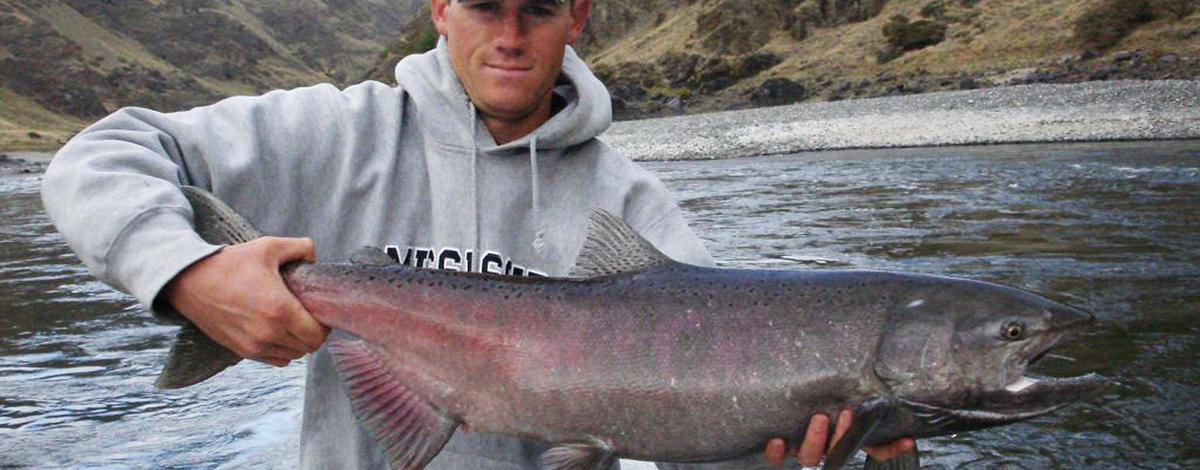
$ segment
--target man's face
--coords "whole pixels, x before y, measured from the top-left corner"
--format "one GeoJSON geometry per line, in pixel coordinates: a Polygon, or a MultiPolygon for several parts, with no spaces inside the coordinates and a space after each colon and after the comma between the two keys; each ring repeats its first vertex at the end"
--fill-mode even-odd
{"type": "Polygon", "coordinates": [[[555,0],[431,0],[432,16],[439,32],[447,37],[449,53],[454,68],[467,93],[484,116],[512,121],[518,121],[549,105],[553,86],[561,68],[566,45],[572,43],[580,33],[590,9],[590,0],[567,1],[561,4],[555,0]]]}

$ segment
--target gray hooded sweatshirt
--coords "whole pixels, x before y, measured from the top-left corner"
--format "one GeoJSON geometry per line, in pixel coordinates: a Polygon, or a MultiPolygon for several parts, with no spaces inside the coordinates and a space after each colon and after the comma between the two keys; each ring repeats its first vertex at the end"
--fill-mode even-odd
{"type": "MultiPolygon", "coordinates": [[[[583,241],[589,210],[600,207],[622,217],[667,255],[689,263],[712,264],[710,257],[659,180],[595,138],[611,123],[609,93],[569,48],[555,92],[565,106],[529,136],[498,146],[479,118],[451,68],[443,39],[435,51],[406,58],[397,65],[398,88],[371,81],[340,90],[327,85],[227,99],[213,105],[170,114],[137,108],[122,109],[87,128],[60,150],[47,170],[41,193],[46,210],[70,246],[97,277],[151,307],[163,286],[186,267],[220,248],[204,242],[191,228],[191,209],[177,186],[187,184],[208,188],[268,235],[314,238],[319,261],[342,262],[363,245],[383,246],[395,260],[415,266],[517,275],[566,275],[583,241]]],[[[328,353],[321,349],[309,360],[301,443],[301,467],[317,469],[386,468],[381,450],[357,423],[328,353]]],[[[429,469],[535,469],[542,445],[502,436],[457,433],[429,469]]]]}

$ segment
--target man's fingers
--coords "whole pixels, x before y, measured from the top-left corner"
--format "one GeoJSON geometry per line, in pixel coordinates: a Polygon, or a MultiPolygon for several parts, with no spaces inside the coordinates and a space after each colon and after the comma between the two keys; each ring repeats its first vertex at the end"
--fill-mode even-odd
{"type": "Polygon", "coordinates": [[[312,352],[317,350],[324,342],[330,332],[330,329],[317,321],[303,306],[299,301],[293,297],[290,307],[291,313],[287,329],[288,333],[298,340],[304,345],[307,352],[312,352]]]}
{"type": "Polygon", "coordinates": [[[244,356],[248,359],[269,364],[274,366],[281,367],[288,365],[292,361],[303,357],[306,353],[303,351],[276,345],[271,345],[261,348],[256,354],[244,356]]]}
{"type": "MultiPolygon", "coordinates": [[[[302,304],[289,292],[289,298],[281,302],[280,308],[285,312],[283,316],[287,333],[303,346],[299,348],[311,353],[319,348],[329,333],[329,329],[315,320],[304,308],[302,304]]],[[[274,254],[280,264],[297,260],[315,261],[315,248],[312,240],[307,238],[275,238],[270,241],[275,248],[274,254]]]]}
{"type": "Polygon", "coordinates": [[[915,448],[915,441],[911,438],[903,438],[889,443],[872,446],[866,446],[864,449],[866,453],[876,460],[881,461],[888,460],[914,450],[915,448]]]}
{"type": "Polygon", "coordinates": [[[825,445],[828,437],[829,418],[823,414],[817,414],[812,417],[808,427],[799,452],[799,460],[802,465],[808,467],[819,465],[824,454],[825,445]]]}
{"type": "Polygon", "coordinates": [[[312,239],[308,238],[293,238],[271,237],[264,237],[265,243],[269,243],[272,248],[272,253],[281,264],[291,261],[303,260],[308,261],[315,261],[315,246],[312,239]]]}
{"type": "Polygon", "coordinates": [[[769,465],[777,467],[782,466],[786,460],[786,446],[784,440],[780,438],[774,438],[768,441],[764,454],[764,459],[769,465]]]}
{"type": "Polygon", "coordinates": [[[829,442],[828,448],[830,451],[847,431],[851,425],[852,417],[852,412],[848,409],[844,409],[839,413],[835,431],[833,438],[829,442]]]}

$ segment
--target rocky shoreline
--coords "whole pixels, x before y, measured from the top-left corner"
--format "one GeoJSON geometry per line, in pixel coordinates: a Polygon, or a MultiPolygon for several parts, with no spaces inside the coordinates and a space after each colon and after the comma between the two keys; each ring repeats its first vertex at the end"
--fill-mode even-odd
{"type": "MultiPolygon", "coordinates": [[[[1167,80],[1145,81],[1128,80],[1066,84],[1036,84],[886,97],[809,103],[617,122],[600,138],[635,161],[720,159],[823,150],[996,144],[1136,140],[1200,139],[1200,80],[1167,80]]],[[[41,173],[54,154],[39,152],[0,152],[0,174],[41,173]]]]}
{"type": "MultiPolygon", "coordinates": [[[[39,173],[44,172],[48,159],[33,157],[35,156],[22,154],[16,155],[12,155],[5,153],[0,153],[0,175],[9,174],[26,174],[39,173]]],[[[49,154],[40,154],[44,156],[49,154]]]]}
{"type": "Polygon", "coordinates": [[[717,159],[821,150],[987,144],[1130,140],[1200,139],[1200,80],[1125,80],[1068,84],[1035,84],[876,98],[809,103],[614,123],[602,139],[634,160],[717,159]]]}

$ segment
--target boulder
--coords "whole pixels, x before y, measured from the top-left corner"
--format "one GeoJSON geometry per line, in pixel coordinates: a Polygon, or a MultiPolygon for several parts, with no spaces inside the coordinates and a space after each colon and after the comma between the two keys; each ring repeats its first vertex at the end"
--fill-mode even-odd
{"type": "Polygon", "coordinates": [[[807,92],[803,85],[790,79],[782,78],[773,78],[765,81],[756,89],[751,94],[750,99],[753,104],[760,106],[773,106],[794,103],[805,98],[807,92]]]}

